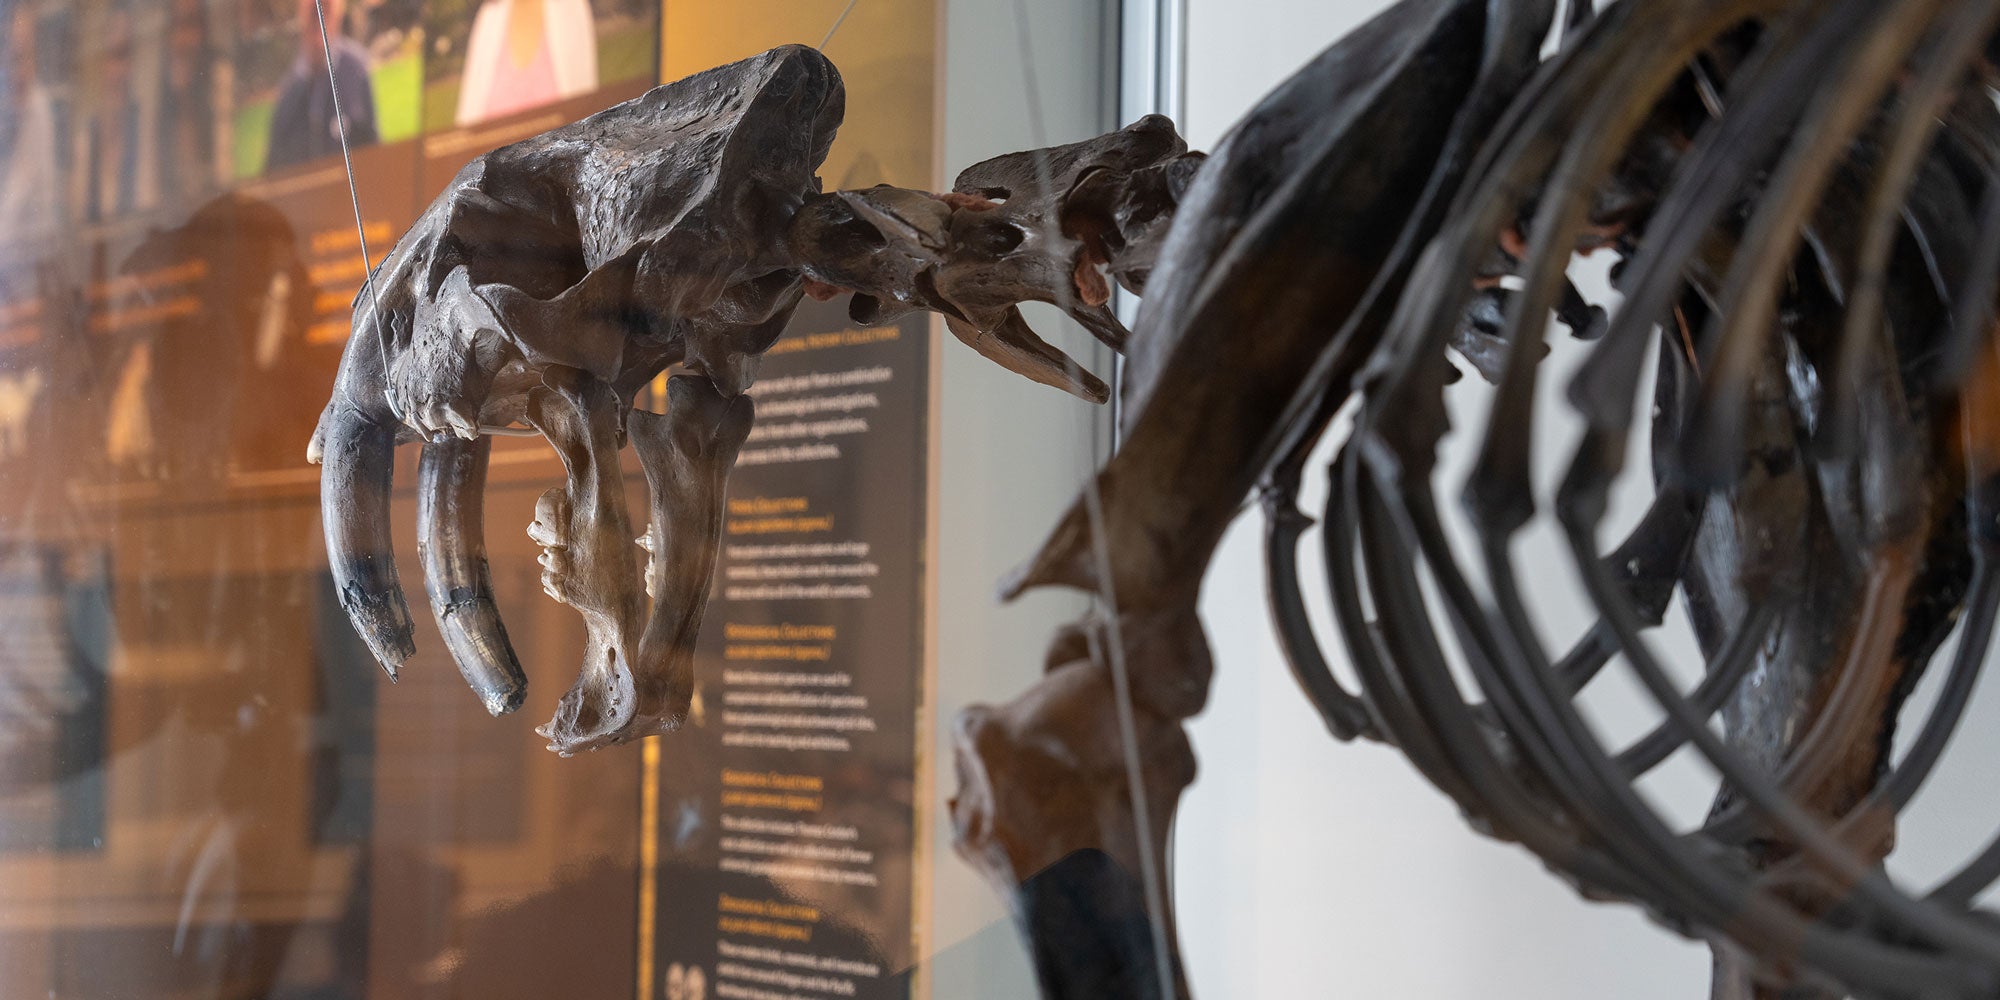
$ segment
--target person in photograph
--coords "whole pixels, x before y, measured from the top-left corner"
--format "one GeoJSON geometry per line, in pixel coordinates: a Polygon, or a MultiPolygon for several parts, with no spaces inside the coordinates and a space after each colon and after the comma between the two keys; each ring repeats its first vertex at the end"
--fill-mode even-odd
{"type": "Polygon", "coordinates": [[[35,49],[35,13],[27,3],[13,3],[7,26],[8,59],[4,91],[0,91],[0,239],[16,240],[51,234],[60,228],[59,199],[50,194],[61,190],[53,102],[39,75],[35,49]]]}
{"type": "Polygon", "coordinates": [[[363,46],[344,35],[345,0],[297,0],[298,57],[281,87],[271,123],[266,172],[341,153],[341,125],[344,118],[348,147],[372,146],[379,138],[369,57],[363,46]],[[324,9],[326,32],[321,36],[320,8],[324,9]],[[326,53],[331,52],[333,70],[329,73],[326,53]],[[339,114],[335,108],[337,93],[339,114]]]}
{"type": "Polygon", "coordinates": [[[462,127],[593,91],[598,86],[595,21],[588,0],[484,0],[475,15],[467,48],[455,121],[462,127]]]}
{"type": "Polygon", "coordinates": [[[217,121],[214,105],[213,54],[205,0],[173,0],[170,7],[159,111],[160,123],[159,187],[164,197],[188,201],[208,192],[218,176],[217,121]]]}
{"type": "Polygon", "coordinates": [[[75,129],[78,192],[75,201],[81,219],[90,222],[106,221],[150,205],[151,182],[147,172],[152,157],[144,155],[142,111],[133,88],[134,60],[132,13],[121,5],[104,10],[96,31],[85,37],[86,65],[95,67],[85,82],[84,111],[75,129]]]}

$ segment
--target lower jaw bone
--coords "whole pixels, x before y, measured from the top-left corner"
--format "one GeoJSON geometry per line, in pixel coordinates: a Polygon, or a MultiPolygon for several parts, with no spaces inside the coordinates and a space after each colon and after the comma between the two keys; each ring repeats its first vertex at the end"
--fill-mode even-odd
{"type": "Polygon", "coordinates": [[[721,535],[726,477],[749,430],[753,409],[748,397],[724,398],[705,378],[678,375],[668,382],[669,413],[630,412],[629,434],[647,479],[651,499],[644,589],[655,601],[642,634],[639,625],[644,607],[618,457],[617,422],[624,409],[613,390],[592,376],[572,369],[554,369],[529,399],[529,419],[555,446],[567,469],[567,483],[543,495],[529,535],[543,547],[544,585],[551,597],[580,611],[586,628],[586,652],[579,678],[561,700],[553,720],[538,729],[552,750],[567,756],[676,729],[685,722],[692,702],[694,642],[708,597],[721,535]]]}
{"type": "Polygon", "coordinates": [[[709,594],[722,532],[727,475],[750,428],[754,409],[748,397],[723,398],[706,378],[682,375],[669,379],[667,415],[634,410],[629,417],[629,435],[644,470],[651,499],[648,549],[653,554],[646,571],[647,592],[655,598],[652,612],[638,647],[636,685],[637,706],[629,727],[639,736],[676,729],[687,719],[694,688],[693,665],[694,644],[709,594]]]}
{"type": "Polygon", "coordinates": [[[618,455],[618,429],[623,407],[615,392],[603,382],[576,369],[552,368],[545,375],[545,386],[530,393],[528,418],[554,446],[568,471],[566,485],[542,496],[530,534],[544,548],[544,585],[552,597],[579,610],[587,632],[586,653],[578,679],[561,700],[554,718],[536,731],[549,740],[549,749],[565,755],[627,741],[636,703],[631,653],[643,607],[618,455]]]}

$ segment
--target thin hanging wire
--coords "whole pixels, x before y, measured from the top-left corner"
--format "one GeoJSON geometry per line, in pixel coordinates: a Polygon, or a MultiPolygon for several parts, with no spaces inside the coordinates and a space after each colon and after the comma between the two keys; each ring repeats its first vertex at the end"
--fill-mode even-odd
{"type": "Polygon", "coordinates": [[[816,48],[823,51],[841,27],[858,2],[858,0],[850,0],[829,29],[816,48]]]}
{"type": "MultiPolygon", "coordinates": [[[[1110,669],[1123,760],[1133,812],[1141,879],[1153,949],[1159,996],[1173,996],[1176,989],[1170,943],[1164,917],[1166,910],[1162,860],[1155,857],[1150,837],[1152,829],[1151,806],[1144,782],[1118,603],[1104,527],[1104,511],[1095,473],[1085,475],[1084,500],[1097,570],[1099,597],[1106,604],[1105,627],[1107,649],[1103,650],[1110,669]]],[[[1054,184],[1046,153],[1047,139],[1035,69],[1032,40],[1024,0],[1015,0],[1014,7],[1031,140],[1039,183],[1042,191],[1052,193],[1054,184]]],[[[1057,307],[1068,314],[1073,293],[1067,281],[1058,281],[1052,289],[1057,307]]],[[[1043,220],[1049,246],[1059,243],[1058,221],[1052,211],[1043,220]]],[[[1066,365],[1073,380],[1079,374],[1076,362],[1065,353],[1066,365]]]]}
{"type": "Polygon", "coordinates": [[[373,323],[379,337],[386,336],[378,290],[374,284],[374,262],[368,247],[363,218],[360,207],[348,139],[348,131],[340,101],[338,83],[332,56],[324,9],[323,0],[314,0],[338,136],[364,268],[364,287],[369,293],[374,306],[373,323]]]}

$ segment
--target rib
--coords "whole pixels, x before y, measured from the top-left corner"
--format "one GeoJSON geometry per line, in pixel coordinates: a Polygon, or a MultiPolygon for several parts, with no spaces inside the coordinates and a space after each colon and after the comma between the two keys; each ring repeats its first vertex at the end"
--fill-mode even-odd
{"type": "Polygon", "coordinates": [[[1396,298],[1403,275],[1383,263],[1401,244],[1423,241],[1421,210],[1449,199],[1466,164],[1440,155],[1475,146],[1534,63],[1533,49],[1519,41],[1543,36],[1553,16],[1552,4],[1531,3],[1489,15],[1485,4],[1404,2],[1328,49],[1272,94],[1208,157],[1182,201],[1143,304],[1122,391],[1128,415],[1125,443],[1095,480],[1104,510],[1102,540],[1094,540],[1086,503],[1075,503],[1032,561],[1004,586],[1008,594],[1054,585],[1114,591],[1127,609],[1169,603],[1202,572],[1228,524],[1280,445],[1276,428],[1329,349],[1344,371],[1368,354],[1381,327],[1364,323],[1346,337],[1347,322],[1376,297],[1396,298]],[[1214,376],[1224,366],[1243,374],[1227,380],[1214,376]]]}

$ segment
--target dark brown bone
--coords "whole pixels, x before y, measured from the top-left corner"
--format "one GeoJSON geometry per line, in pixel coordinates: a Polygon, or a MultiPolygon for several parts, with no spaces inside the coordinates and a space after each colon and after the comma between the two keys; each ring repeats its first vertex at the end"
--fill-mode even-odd
{"type": "MultiPolygon", "coordinates": [[[[1458,1],[1401,3],[1324,52],[1259,104],[1210,155],[1187,190],[1150,281],[1127,368],[1125,444],[1096,480],[1104,508],[1106,558],[1094,550],[1084,503],[1074,504],[1034,562],[1007,586],[1010,593],[1051,584],[1115,592],[1123,609],[1151,608],[1199,578],[1211,552],[1268,459],[1268,440],[1317,355],[1347,322],[1429,192],[1433,205],[1447,198],[1506,96],[1526,78],[1552,12],[1546,3],[1500,14],[1489,44],[1486,3],[1458,1]],[[1108,562],[1115,579],[1099,579],[1099,559],[1108,562]],[[1477,83],[1481,100],[1461,117],[1477,83]],[[1242,378],[1214,378],[1225,365],[1242,378]]],[[[1357,366],[1378,330],[1364,328],[1345,350],[1357,366]]]]}
{"type": "Polygon", "coordinates": [[[708,598],[723,527],[726,478],[751,427],[753,408],[749,397],[724,398],[704,379],[678,375],[668,380],[668,412],[663,416],[635,409],[627,425],[651,492],[651,518],[643,546],[651,556],[646,569],[646,588],[655,603],[638,648],[637,710],[627,730],[635,737],[676,728],[686,720],[694,688],[693,665],[694,644],[708,598]]]}
{"type": "MultiPolygon", "coordinates": [[[[1120,896],[1139,895],[1138,902],[1097,900],[1087,908],[1098,913],[1117,912],[1146,927],[1143,891],[1132,893],[1144,870],[1136,848],[1141,838],[1164,844],[1180,794],[1194,780],[1194,758],[1181,724],[1143,711],[1136,716],[1138,750],[1148,763],[1144,780],[1154,808],[1152,830],[1136,830],[1117,729],[1104,725],[1117,704],[1107,671],[1086,661],[1064,666],[1016,700],[998,708],[973,707],[961,716],[953,738],[959,791],[950,804],[956,850],[1000,892],[1025,910],[1022,887],[1062,874],[1066,862],[1100,851],[1119,874],[1120,896]]],[[[1171,992],[1159,991],[1155,946],[1148,932],[1116,962],[1114,976],[1094,975],[1079,983],[1061,978],[1079,962],[1103,960],[1100,954],[1077,954],[1078,938],[1051,934],[1026,911],[1022,916],[1045,996],[1159,997],[1187,995],[1176,944],[1168,939],[1171,992]]]]}
{"type": "MultiPolygon", "coordinates": [[[[824,287],[855,290],[850,312],[857,321],[877,324],[916,307],[940,312],[956,338],[1005,368],[1092,401],[1104,401],[1109,391],[1102,381],[1043,340],[1024,322],[1016,304],[1032,300],[1055,304],[1106,345],[1122,350],[1128,333],[1106,304],[1107,287],[1095,268],[1104,263],[1085,242],[1065,232],[1060,216],[1071,189],[1085,176],[1124,178],[1182,157],[1186,147],[1167,120],[1153,116],[1113,133],[1076,143],[1001,156],[970,167],[958,177],[954,191],[941,197],[887,187],[840,193],[807,206],[794,225],[793,240],[817,243],[819,252],[795,251],[810,278],[824,287]]],[[[1126,180],[1112,180],[1094,196],[1117,200],[1126,180]]]]}
{"type": "MultiPolygon", "coordinates": [[[[810,279],[843,274],[862,312],[883,301],[942,311],[957,325],[972,311],[987,321],[967,341],[1016,370],[1098,401],[1108,390],[1030,332],[1012,303],[1046,297],[1040,276],[1074,267],[1074,241],[997,253],[962,216],[1002,214],[986,201],[891,189],[823,194],[813,172],[824,159],[845,104],[838,73],[817,51],[793,45],[670,84],[585,120],[483,155],[465,167],[373,275],[356,303],[355,332],[308,457],[325,463],[322,498],[331,567],[350,618],[392,677],[415,646],[390,552],[388,492],[394,444],[421,437],[427,444],[420,515],[427,585],[445,642],[480,701],[496,714],[520,703],[522,678],[485,580],[478,495],[483,479],[483,433],[526,420],[559,445],[569,485],[544,497],[532,532],[548,549],[550,593],[584,613],[590,645],[581,676],[544,734],[566,754],[672,728],[684,719],[692,689],[690,651],[713,569],[725,473],[748,428],[754,359],[778,338],[810,279]],[[674,363],[673,412],[662,418],[635,414],[630,425],[653,493],[649,585],[658,602],[643,638],[637,632],[642,599],[622,497],[613,487],[624,414],[641,388],[674,363]],[[961,307],[939,293],[940,284],[980,288],[961,307]]],[[[1071,309],[1086,325],[1123,334],[1100,304],[1071,309]]],[[[1012,212],[1025,219],[1033,197],[1012,212]]]]}
{"type": "Polygon", "coordinates": [[[958,719],[953,743],[959,786],[950,806],[958,852],[1014,903],[1046,996],[1162,997],[1187,995],[1164,863],[1180,795],[1195,777],[1195,759],[1181,724],[1205,705],[1212,668],[1200,619],[1189,606],[1123,617],[1115,624],[1091,618],[1061,633],[1051,650],[1048,676],[1012,702],[997,707],[971,706],[958,719]],[[1079,944],[1077,921],[1091,922],[1089,944],[1079,944]],[[1133,793],[1134,767],[1145,798],[1143,811],[1133,793]]]}
{"type": "Polygon", "coordinates": [[[447,437],[425,444],[420,466],[418,496],[419,551],[425,575],[427,592],[441,635],[463,677],[491,714],[497,716],[517,709],[526,691],[526,678],[506,633],[495,603],[483,539],[483,495],[491,449],[490,437],[468,441],[447,437]]]}
{"type": "Polygon", "coordinates": [[[639,604],[632,583],[637,577],[613,422],[622,408],[609,388],[585,373],[552,368],[549,390],[530,394],[530,419],[556,445],[569,471],[569,487],[545,494],[529,534],[545,547],[544,585],[553,598],[577,608],[585,616],[588,644],[583,670],[552,721],[538,730],[564,756],[671,730],[684,723],[693,693],[692,655],[720,539],[725,478],[749,429],[752,409],[748,398],[722,399],[704,378],[678,375],[669,381],[669,414],[632,411],[629,430],[652,492],[650,527],[639,543],[652,555],[644,577],[655,602],[643,634],[638,631],[639,604]]]}
{"type": "Polygon", "coordinates": [[[554,718],[536,731],[550,741],[549,748],[566,756],[621,740],[637,708],[634,650],[644,608],[632,583],[638,576],[618,454],[623,406],[607,385],[576,369],[552,368],[545,373],[546,388],[530,393],[528,419],[553,444],[567,471],[567,486],[546,492],[540,500],[528,534],[544,549],[542,583],[549,596],[576,609],[583,617],[587,636],[584,662],[576,683],[562,698],[554,718]]]}
{"type": "MultiPolygon", "coordinates": [[[[1583,877],[1604,850],[1625,893],[1753,956],[1772,982],[1808,982],[1815,997],[1829,975],[1848,979],[1869,995],[1982,995],[1990,990],[1995,943],[1961,913],[1897,895],[1847,835],[1879,825],[1858,814],[1852,829],[1829,829],[1810,810],[1840,806],[1818,794],[1867,774],[1861,763],[1906,675],[1882,658],[1910,579],[1909,533],[1921,531],[1922,446],[1891,407],[1873,414],[1869,461],[1845,468],[1819,388],[1854,387],[1855,365],[1820,366],[1840,353],[1777,338],[1797,331],[1752,321],[1797,310],[1812,271],[1794,266],[1799,207],[1819,200],[1806,177],[1854,149],[1853,119],[1902,68],[1879,49],[1912,42],[1942,5],[1797,4],[1770,17],[1775,37],[1753,63],[1770,75],[1732,82],[1724,127],[1705,134],[1645,231],[1625,312],[1604,339],[1609,359],[1571,392],[1593,426],[1556,504],[1578,564],[1630,663],[1674,718],[1675,747],[1695,742],[1757,817],[1834,879],[1830,915],[1758,883],[1733,864],[1713,864],[1718,829],[1690,838],[1671,833],[1633,793],[1552,687],[1523,600],[1524,579],[1508,558],[1514,533],[1536,513],[1529,478],[1536,351],[1594,192],[1656,94],[1703,46],[1751,12],[1745,4],[1617,4],[1552,72],[1458,207],[1401,310],[1354,444],[1368,455],[1379,514],[1364,527],[1387,576],[1421,558],[1448,596],[1436,614],[1452,620],[1475,668],[1514,686],[1481,679],[1489,703],[1473,707],[1504,719],[1512,739],[1500,748],[1444,733],[1454,766],[1496,756],[1533,761],[1554,796],[1524,804],[1587,834],[1535,848],[1554,865],[1583,877]],[[1664,677],[1602,565],[1591,536],[1604,516],[1604,492],[1623,460],[1640,358],[1629,353],[1674,304],[1665,327],[1705,374],[1687,392],[1727,400],[1712,363],[1718,354],[1774,387],[1732,402],[1738,414],[1704,421],[1728,436],[1687,435],[1682,406],[1655,410],[1661,478],[1682,485],[1698,456],[1700,482],[1733,486],[1763,465],[1777,472],[1802,459],[1831,463],[1790,488],[1808,493],[1816,474],[1830,508],[1837,493],[1872,496],[1830,520],[1846,562],[1860,566],[1869,596],[1862,599],[1837,576],[1807,582],[1819,595],[1775,607],[1783,688],[1811,687],[1829,641],[1842,680],[1796,704],[1781,693],[1752,712],[1781,728],[1792,722],[1829,737],[1803,739],[1782,770],[1721,745],[1698,710],[1664,677]],[[1430,375],[1464,300],[1465,279],[1531,189],[1547,195],[1524,241],[1524,287],[1503,333],[1509,347],[1478,470],[1466,490],[1491,601],[1471,597],[1434,519],[1430,471],[1442,423],[1430,375]],[[1783,396],[1787,389],[1809,400],[1774,421],[1743,421],[1741,406],[1783,396]],[[1797,420],[1819,455],[1744,443],[1770,426],[1792,435],[1797,420]],[[1747,197],[1765,222],[1754,242],[1733,246],[1736,199],[1747,197]],[[1719,241],[1727,281],[1708,288],[1689,258],[1719,241]],[[1740,311],[1750,271],[1776,263],[1782,274],[1751,297],[1772,297],[1740,311]],[[1767,137],[1793,137],[1799,161],[1767,172],[1767,137]],[[1704,300],[1724,303],[1713,323],[1696,314],[1691,338],[1675,327],[1704,300]],[[1811,360],[1776,377],[1771,361],[1794,350],[1811,360]],[[1776,703],[1804,708],[1788,720],[1770,717],[1776,703]],[[1701,293],[1670,299],[1691,280],[1701,293]],[[1870,49],[1862,75],[1849,62],[1870,49]],[[1960,960],[1987,971],[1961,976],[1960,960]]],[[[1742,502],[1742,536],[1731,540],[1720,519],[1701,543],[1741,562],[1746,580],[1804,568],[1797,547],[1783,544],[1813,509],[1767,495],[1742,502]]],[[[1371,591],[1377,628],[1406,652],[1435,629],[1420,595],[1371,591]]],[[[1442,690],[1400,697],[1383,686],[1370,695],[1410,702],[1424,720],[1449,719],[1461,699],[1442,690]]],[[[1768,625],[1773,608],[1741,617],[1725,648],[1757,650],[1751,620],[1768,625]]],[[[1425,680],[1425,666],[1398,659],[1386,664],[1400,686],[1425,680]]],[[[1897,317],[1913,330],[1938,330],[1919,310],[1897,317]]],[[[1869,223],[1900,224],[1895,199],[1869,223]]],[[[1511,798],[1490,782],[1482,806],[1511,798]]],[[[1965,551],[1943,538],[1938,557],[1965,551]]],[[[1944,586],[1929,595],[1955,604],[1944,586]]]]}
{"type": "MultiPolygon", "coordinates": [[[[543,367],[556,363],[590,370],[598,380],[633,389],[690,352],[684,332],[722,328],[705,314],[785,316],[799,295],[784,244],[788,219],[816,188],[815,176],[843,111],[844,93],[833,67],[811,49],[788,47],[670,84],[591,118],[485,155],[466,168],[397,245],[357,298],[354,332],[309,457],[324,461],[322,496],[330,563],[351,620],[392,675],[415,646],[393,564],[386,497],[394,443],[424,434],[472,432],[522,419],[543,367]]],[[[474,647],[498,648],[497,635],[484,629],[474,647]]]]}
{"type": "MultiPolygon", "coordinates": [[[[997,215],[982,202],[949,201],[921,192],[881,187],[859,192],[842,192],[806,207],[794,225],[794,237],[830,248],[805,265],[814,286],[855,291],[849,314],[858,322],[876,325],[919,307],[943,314],[955,336],[972,349],[1014,372],[1096,403],[1109,397],[1104,383],[1030,330],[1010,303],[1002,309],[978,310],[977,321],[940,286],[958,284],[950,275],[968,269],[990,272],[1016,292],[1013,301],[1059,299],[1061,287],[1045,284],[1067,265],[1069,246],[1052,247],[1008,222],[984,226],[962,220],[997,215]],[[998,267],[997,246],[1010,247],[1009,259],[998,267]]],[[[1061,303],[1086,327],[1115,328],[1114,339],[1122,340],[1123,330],[1102,306],[1092,308],[1071,295],[1061,303]]]]}
{"type": "MultiPolygon", "coordinates": [[[[1104,534],[1093,543],[1090,504],[1080,499],[1036,562],[1009,590],[1059,583],[1097,591],[1122,612],[1121,628],[1097,630],[1090,671],[1102,679],[1122,656],[1144,737],[1141,781],[1152,790],[1146,851],[1133,844],[1137,823],[1117,747],[1079,736],[1120,732],[1113,704],[1059,694],[1073,684],[1061,670],[1008,710],[1014,721],[1003,731],[1066,733],[1061,759],[1082,761],[1096,788],[1075,794],[1106,806],[1073,819],[1065,845],[1106,851],[1135,877],[1163,886],[1167,825],[1184,783],[1175,754],[1148,754],[1206,702],[1209,655],[1194,612],[1195,595],[1211,552],[1264,465],[1279,421],[1318,354],[1366,298],[1379,268],[1425,235],[1508,93],[1525,79],[1553,12],[1546,3],[1502,16],[1489,35],[1483,3],[1405,3],[1333,47],[1264,101],[1203,164],[1183,195],[1164,247],[1122,246],[1154,295],[1145,301],[1128,371],[1126,442],[1097,480],[1104,534]],[[1467,108],[1475,83],[1488,89],[1467,108]]],[[[1010,788],[974,797],[990,808],[955,812],[963,838],[980,845],[1029,837],[1042,813],[1009,801],[1010,788]]],[[[961,772],[977,775],[1021,767],[1021,755],[977,712],[961,724],[961,772]]],[[[1112,234],[1119,198],[1087,187],[1071,225],[1085,236],[1112,234]]],[[[1377,331],[1366,328],[1347,348],[1356,364],[1377,331]]],[[[1162,946],[1170,959],[1179,952],[1167,913],[1162,946]]],[[[989,860],[985,866],[996,882],[1010,874],[989,860]]],[[[1158,237],[1156,220],[1134,235],[1158,237]]]]}
{"type": "MultiPolygon", "coordinates": [[[[1302,273],[1326,283],[1349,263],[1313,254],[1354,241],[1350,219],[1308,217],[1318,231],[1260,259],[1210,251],[1187,234],[1238,220],[1201,202],[1225,162],[1209,164],[1181,206],[1147,309],[1210,297],[1279,347],[1223,345],[1221,332],[1140,321],[1129,387],[1134,433],[1104,482],[1103,504],[1079,503],[1025,581],[1090,587],[1118,607],[1193,616],[1191,592],[1243,492],[1227,476],[1279,455],[1293,478],[1369,360],[1366,400],[1336,471],[1325,542],[1338,613],[1362,690],[1345,731],[1391,739],[1485,831],[1520,840],[1587,892],[1637,900],[1677,928],[1718,942],[1720,998],[1991,997],[2000,978],[2000,937],[1990,914],[1969,905],[2000,873],[1998,842],[1923,899],[1879,871],[1897,812],[1917,790],[1963,708],[1994,628],[1996,575],[1989,440],[1950,418],[1959,400],[1924,389],[1985,380],[1981,428],[1993,412],[1990,379],[1937,361],[1991,346],[1994,272],[2000,265],[2000,171],[1935,136],[1948,97],[1991,119],[1991,68],[1969,63],[2000,17],[2000,4],[1936,0],[1884,6],[1859,0],[1628,0],[1593,21],[1591,4],[1572,5],[1566,48],[1525,91],[1475,165],[1478,134],[1438,158],[1472,170],[1460,197],[1413,209],[1406,240],[1360,261],[1380,274],[1330,345],[1261,420],[1241,418],[1301,366],[1284,346],[1314,332],[1283,306],[1302,273]],[[1623,753],[1603,744],[1572,699],[1582,669],[1553,662],[1529,613],[1535,588],[1511,552],[1536,510],[1536,367],[1551,314],[1604,342],[1571,394],[1588,430],[1554,502],[1575,566],[1602,614],[1588,660],[1620,653],[1669,718],[1623,753]],[[1498,382],[1479,463],[1464,492],[1481,572],[1465,573],[1434,496],[1448,346],[1472,293],[1517,268],[1525,288],[1490,313],[1484,372],[1498,382]],[[1661,499],[1690,496],[1705,509],[1656,543],[1691,555],[1622,580],[1596,541],[1625,455],[1646,348],[1662,356],[1654,451],[1661,499]],[[1728,792],[1708,827],[1674,830],[1633,785],[1649,768],[1686,746],[1718,768],[1728,792]],[[1677,583],[1696,607],[1710,672],[1691,693],[1666,674],[1643,634],[1677,583]],[[1889,753],[1903,698],[1964,607],[1966,648],[1907,757],[1889,753]],[[1600,322],[1563,278],[1573,250],[1610,246],[1628,255],[1631,300],[1615,325],[1600,322]]],[[[1130,833],[1133,815],[1090,805],[1113,785],[1091,740],[1119,724],[1121,694],[1094,703],[1092,667],[1064,667],[1013,706],[970,713],[960,738],[966,786],[957,817],[974,856],[1002,882],[1037,879],[1130,833]]],[[[1127,651],[1142,754],[1161,748],[1156,694],[1178,676],[1200,686],[1184,650],[1127,651]]],[[[1302,130],[1289,127],[1243,142],[1299,190],[1341,175],[1284,160],[1302,130]]],[[[1056,981],[1051,995],[1157,996],[1163,988],[1139,978],[1056,981]]],[[[1445,79],[1474,31],[1396,84],[1417,94],[1445,79]]],[[[1344,153],[1390,174],[1407,165],[1362,131],[1344,153]]],[[[1513,91],[1482,81],[1468,97],[1487,123],[1513,91]]],[[[1545,21],[1546,8],[1502,2],[1487,11],[1545,21]]],[[[1539,37],[1525,32],[1508,49],[1531,67],[1539,37]]],[[[1043,933],[1025,883],[1018,898],[1038,946],[1043,933]]],[[[1083,877],[1113,899],[1131,895],[1120,884],[1083,877]]],[[[1173,770],[1165,750],[1139,787],[1173,770]]],[[[1072,229],[1098,257],[1091,228],[1103,214],[1072,229]]],[[[1412,19],[1449,5],[1406,3],[1412,19]]]]}
{"type": "MultiPolygon", "coordinates": [[[[321,465],[321,509],[330,572],[344,612],[392,681],[415,650],[413,630],[395,569],[389,503],[396,445],[406,432],[393,415],[382,390],[385,380],[382,338],[361,335],[351,340],[342,358],[333,393],[307,448],[307,462],[321,465]]],[[[357,303],[357,329],[362,329],[363,316],[379,316],[374,308],[357,303]]]]}
{"type": "Polygon", "coordinates": [[[1102,302],[1086,302],[1075,275],[1094,264],[1085,257],[1089,247],[1063,229],[1064,205],[1081,180],[1103,171],[1126,175],[1178,159],[1187,147],[1168,119],[1149,115],[1116,132],[1065,145],[1004,155],[978,163],[962,171],[954,182],[954,192],[998,201],[991,210],[955,212],[951,219],[953,246],[960,252],[938,278],[939,293],[961,309],[974,327],[990,331],[1018,301],[1046,301],[1065,307],[1078,322],[1111,348],[1123,351],[1128,334],[1102,302]]]}
{"type": "Polygon", "coordinates": [[[1142,295],[1180,204],[1207,155],[1193,152],[1137,169],[1104,167],[1084,172],[1062,202],[1061,219],[1063,234],[1082,241],[1089,252],[1089,263],[1104,265],[1112,279],[1133,294],[1142,295]]]}

